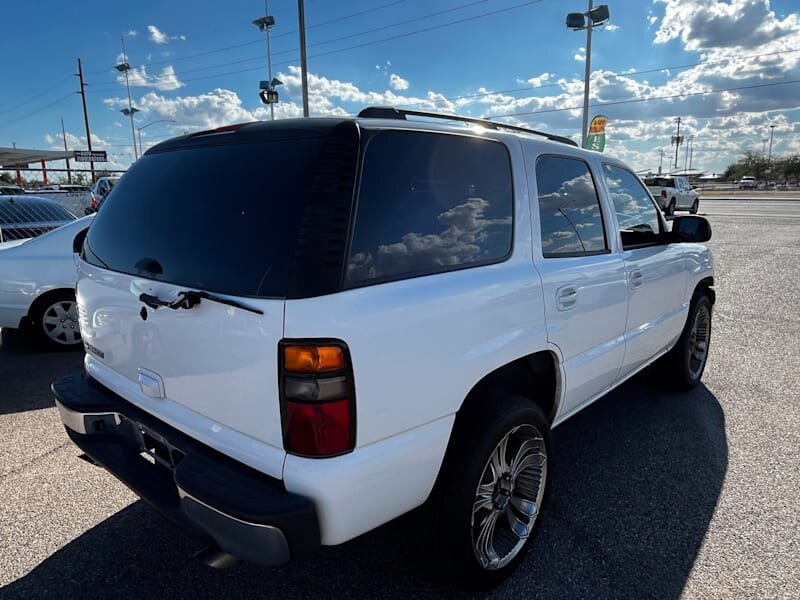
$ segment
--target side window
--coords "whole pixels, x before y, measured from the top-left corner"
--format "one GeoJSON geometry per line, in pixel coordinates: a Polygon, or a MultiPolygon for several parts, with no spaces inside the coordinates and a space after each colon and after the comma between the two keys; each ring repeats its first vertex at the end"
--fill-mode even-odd
{"type": "Polygon", "coordinates": [[[466,136],[398,131],[388,131],[376,134],[366,147],[356,213],[346,271],[346,281],[353,284],[400,279],[502,261],[511,253],[512,240],[513,186],[509,153],[500,142],[466,136]]]}
{"type": "MultiPolygon", "coordinates": [[[[619,225],[622,243],[624,248],[643,245],[661,243],[662,226],[658,210],[646,189],[635,175],[627,170],[613,165],[605,164],[603,168],[605,179],[616,214],[619,225]]],[[[675,184],[680,184],[677,178],[675,184]]]]}
{"type": "Polygon", "coordinates": [[[594,182],[588,165],[581,160],[556,156],[543,156],[536,162],[536,174],[542,253],[545,258],[552,258],[603,253],[608,250],[599,200],[594,182]]]}

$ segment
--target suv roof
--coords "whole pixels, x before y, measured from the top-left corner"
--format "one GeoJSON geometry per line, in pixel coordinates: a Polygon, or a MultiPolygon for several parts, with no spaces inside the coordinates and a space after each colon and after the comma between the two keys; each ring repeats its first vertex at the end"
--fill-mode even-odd
{"type": "Polygon", "coordinates": [[[334,117],[319,117],[247,122],[193,133],[167,140],[152,147],[147,153],[220,143],[219,136],[233,135],[231,143],[246,143],[260,140],[265,133],[269,132],[273,138],[278,135],[287,140],[327,135],[338,125],[347,122],[355,122],[361,125],[400,129],[465,132],[465,125],[479,126],[493,131],[542,137],[546,140],[579,148],[577,143],[569,138],[545,132],[489,120],[429,112],[406,110],[389,107],[370,107],[361,111],[357,117],[340,118],[334,117]]]}

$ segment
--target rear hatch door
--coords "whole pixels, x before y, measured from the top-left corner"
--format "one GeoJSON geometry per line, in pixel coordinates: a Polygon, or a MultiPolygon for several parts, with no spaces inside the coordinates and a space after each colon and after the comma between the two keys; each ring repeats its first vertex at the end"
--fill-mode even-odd
{"type": "MultiPolygon", "coordinates": [[[[248,439],[270,445],[283,452],[277,377],[279,342],[283,335],[284,305],[307,196],[313,193],[313,175],[327,138],[318,131],[277,132],[267,136],[238,136],[222,133],[184,141],[142,157],[119,183],[90,228],[83,249],[77,293],[89,373],[113,390],[177,427],[226,452],[226,444],[240,452],[248,439]],[[191,301],[165,306],[186,297],[192,291],[191,301]]],[[[279,464],[267,465],[236,455],[265,471],[280,471],[279,464]]]]}

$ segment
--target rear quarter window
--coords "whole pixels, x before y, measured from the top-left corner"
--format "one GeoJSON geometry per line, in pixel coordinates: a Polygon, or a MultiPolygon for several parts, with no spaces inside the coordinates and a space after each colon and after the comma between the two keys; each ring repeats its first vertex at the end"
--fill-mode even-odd
{"type": "Polygon", "coordinates": [[[352,286],[424,275],[502,261],[511,254],[512,240],[513,187],[509,154],[504,145],[496,141],[467,136],[417,132],[388,131],[376,134],[368,143],[364,154],[362,176],[345,276],[346,283],[352,286]]]}

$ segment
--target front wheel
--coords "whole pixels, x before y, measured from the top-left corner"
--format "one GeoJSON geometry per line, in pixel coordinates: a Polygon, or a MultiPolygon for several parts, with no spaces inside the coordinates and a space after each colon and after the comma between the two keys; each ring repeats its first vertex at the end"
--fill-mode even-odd
{"type": "Polygon", "coordinates": [[[663,378],[666,384],[681,389],[691,389],[698,385],[705,368],[710,347],[712,316],[712,306],[708,297],[703,294],[696,294],[692,300],[687,320],[681,335],[675,345],[659,362],[663,378]]]}
{"type": "Polygon", "coordinates": [[[437,559],[447,571],[468,588],[489,589],[499,584],[513,572],[529,549],[538,527],[547,489],[550,446],[549,423],[539,407],[527,398],[511,395],[500,395],[483,404],[484,409],[465,416],[466,422],[457,423],[432,501],[431,532],[438,543],[437,559]]]}
{"type": "Polygon", "coordinates": [[[690,214],[697,214],[699,209],[699,198],[698,198],[696,199],[695,199],[690,209],[690,214]]]}

